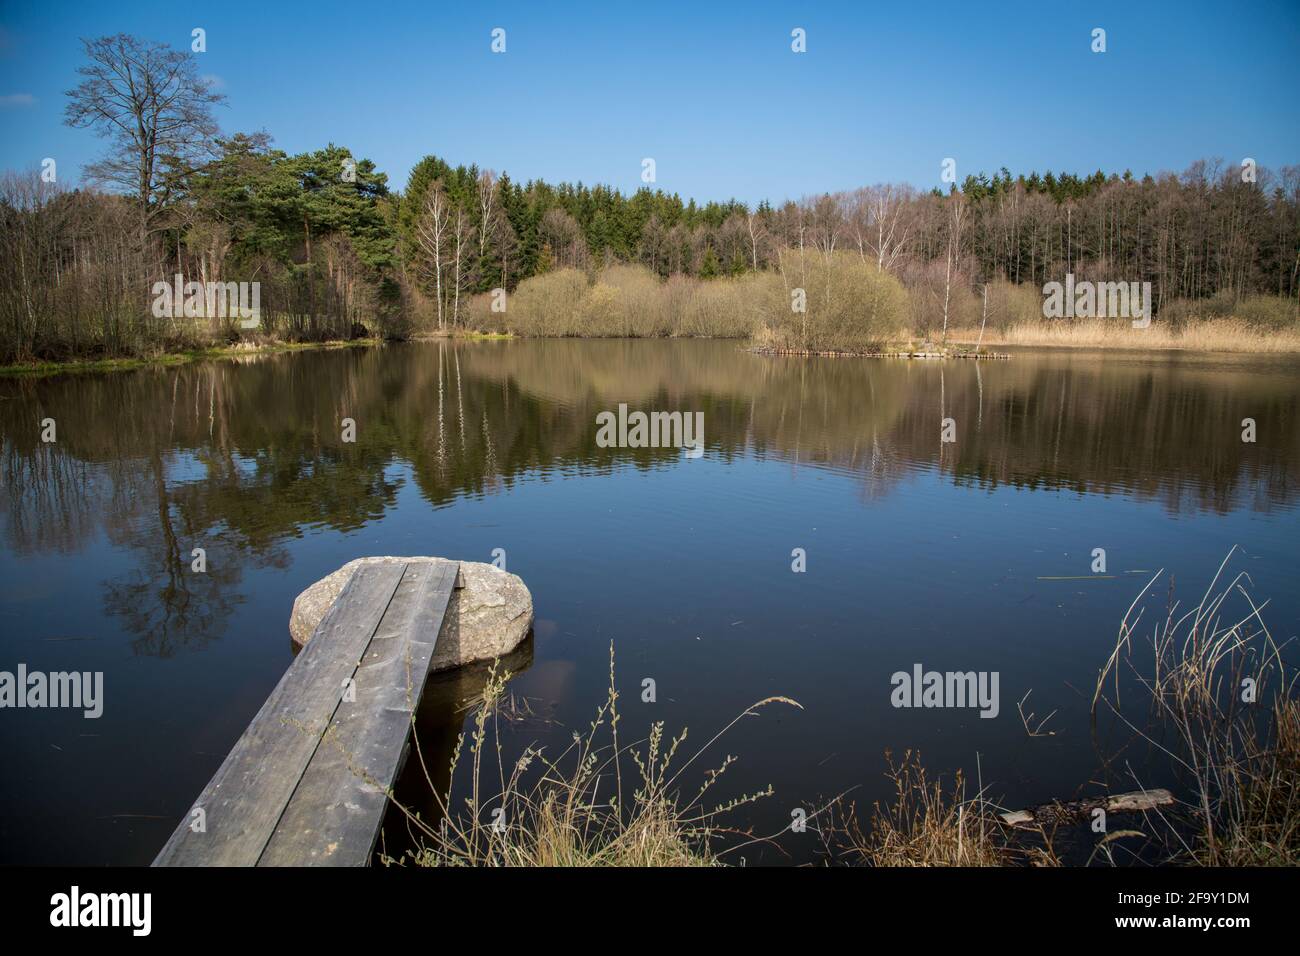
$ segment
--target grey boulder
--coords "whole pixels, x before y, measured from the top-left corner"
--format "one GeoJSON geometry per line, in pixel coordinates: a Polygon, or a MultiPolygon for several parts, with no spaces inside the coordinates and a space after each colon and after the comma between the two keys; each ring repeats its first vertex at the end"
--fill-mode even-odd
{"type": "MultiPolygon", "coordinates": [[[[524,641],[533,623],[533,605],[530,592],[519,577],[485,563],[461,561],[460,566],[465,587],[453,590],[442,630],[430,666],[432,671],[445,670],[478,661],[504,657],[524,641]]],[[[430,561],[430,557],[399,557],[382,556],[355,559],[304,590],[295,600],[289,624],[291,638],[297,649],[305,645],[356,569],[367,563],[430,561]]]]}

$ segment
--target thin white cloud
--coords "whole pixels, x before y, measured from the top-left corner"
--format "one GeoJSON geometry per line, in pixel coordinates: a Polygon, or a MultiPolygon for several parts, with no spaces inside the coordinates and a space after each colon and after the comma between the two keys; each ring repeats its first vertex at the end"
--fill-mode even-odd
{"type": "Polygon", "coordinates": [[[29,107],[35,105],[36,99],[32,94],[26,93],[15,93],[17,94],[0,95],[0,109],[16,109],[29,107]]]}
{"type": "Polygon", "coordinates": [[[223,78],[216,74],[205,74],[200,77],[209,87],[212,91],[224,89],[226,84],[223,78]]]}

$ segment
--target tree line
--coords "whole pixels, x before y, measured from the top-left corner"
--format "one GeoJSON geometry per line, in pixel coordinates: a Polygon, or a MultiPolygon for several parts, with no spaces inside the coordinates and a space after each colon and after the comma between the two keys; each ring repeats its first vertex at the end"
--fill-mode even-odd
{"type": "Polygon", "coordinates": [[[261,335],[307,341],[372,334],[401,337],[418,328],[458,329],[471,323],[470,298],[563,268],[594,272],[621,263],[638,263],[662,279],[680,275],[702,280],[753,273],[807,271],[807,257],[849,255],[892,275],[934,309],[944,327],[975,289],[994,281],[1038,287],[1067,274],[1104,281],[1151,281],[1157,313],[1178,300],[1214,299],[1222,310],[1251,295],[1277,296],[1293,316],[1300,300],[1300,165],[1274,170],[1201,161],[1179,174],[979,174],[930,192],[890,183],[754,206],[734,200],[701,204],[647,185],[628,195],[608,186],[513,180],[510,175],[429,155],[414,166],[404,190],[394,190],[372,162],[339,145],[292,155],[275,148],[266,132],[220,135],[212,110],[225,100],[199,74],[192,54],[121,34],[86,42],[80,84],[68,92],[66,122],[96,132],[108,142],[105,156],[86,168],[87,187],[69,190],[38,172],[0,175],[0,357],[5,361],[136,354],[242,335],[228,316],[196,321],[153,313],[150,290],[178,273],[197,282],[261,282],[261,335]]]}

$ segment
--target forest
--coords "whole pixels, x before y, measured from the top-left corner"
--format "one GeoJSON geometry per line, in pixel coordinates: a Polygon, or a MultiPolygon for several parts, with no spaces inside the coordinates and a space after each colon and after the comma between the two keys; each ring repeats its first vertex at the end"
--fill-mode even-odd
{"type": "Polygon", "coordinates": [[[1178,173],[980,173],[929,191],[889,183],[750,206],[733,199],[701,203],[648,185],[629,195],[607,186],[518,180],[506,173],[429,155],[416,164],[400,190],[370,160],[341,144],[294,155],[276,148],[268,132],[221,134],[212,111],[225,99],[199,75],[191,54],[127,35],[85,41],[86,62],[66,104],[65,121],[105,139],[104,157],[84,170],[85,184],[69,189],[43,169],[0,174],[0,364],[148,355],[243,340],[301,342],[473,331],[539,334],[775,336],[781,345],[810,347],[898,335],[928,336],[987,323],[1002,328],[1041,317],[1041,285],[1064,278],[1151,283],[1157,319],[1170,323],[1235,316],[1262,333],[1294,333],[1300,313],[1300,164],[1272,170],[1244,161],[1203,160],[1178,173]],[[151,314],[151,287],[178,274],[199,282],[260,282],[261,323],[253,333],[224,316],[197,320],[151,314]],[[619,322],[635,301],[660,318],[619,322]],[[791,313],[788,304],[795,288],[806,293],[806,313],[791,313]]]}

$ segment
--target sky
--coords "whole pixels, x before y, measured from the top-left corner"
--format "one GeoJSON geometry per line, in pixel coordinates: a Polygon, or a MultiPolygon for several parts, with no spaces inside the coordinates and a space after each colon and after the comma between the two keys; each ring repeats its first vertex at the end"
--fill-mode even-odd
{"type": "Polygon", "coordinates": [[[216,115],[225,132],[265,130],[291,154],[335,143],[373,160],[394,188],[404,188],[411,167],[427,154],[509,173],[513,179],[604,183],[629,192],[642,185],[643,158],[655,160],[655,187],[696,200],[772,201],[890,181],[940,187],[943,159],[955,159],[957,177],[995,170],[1159,173],[1214,157],[1275,168],[1300,163],[1300,0],[1251,2],[999,3],[735,3],[449,4],[433,2],[152,2],[23,3],[0,0],[0,169],[34,169],[54,157],[61,183],[79,185],[82,167],[105,148],[92,132],[63,126],[63,106],[84,57],[80,39],[123,32],[189,49],[194,27],[207,31],[199,66],[229,99],[216,115]],[[505,30],[505,53],[492,53],[492,30],[505,30]],[[1105,29],[1105,53],[1092,52],[1094,28],[1105,29]],[[794,29],[805,30],[807,52],[792,51],[794,29]]]}

